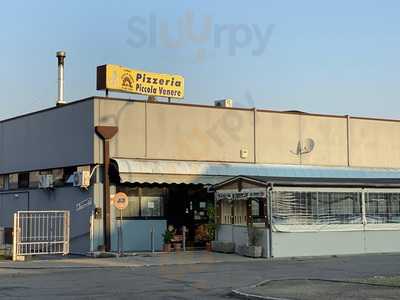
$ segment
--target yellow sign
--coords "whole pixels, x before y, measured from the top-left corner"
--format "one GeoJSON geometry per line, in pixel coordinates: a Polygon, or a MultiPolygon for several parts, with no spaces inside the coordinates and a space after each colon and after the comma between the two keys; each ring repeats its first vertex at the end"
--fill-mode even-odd
{"type": "Polygon", "coordinates": [[[130,69],[121,66],[108,64],[97,67],[97,90],[106,90],[139,94],[144,95],[174,98],[184,98],[184,78],[179,75],[162,74],[130,69]]]}

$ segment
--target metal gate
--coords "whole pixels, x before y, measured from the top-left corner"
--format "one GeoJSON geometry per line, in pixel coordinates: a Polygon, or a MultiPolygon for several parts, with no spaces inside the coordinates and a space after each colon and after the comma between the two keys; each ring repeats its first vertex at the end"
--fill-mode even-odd
{"type": "Polygon", "coordinates": [[[69,211],[18,211],[14,216],[13,256],[13,260],[17,260],[21,259],[25,256],[49,254],[61,254],[65,255],[69,253],[70,218],[70,214],[69,211]]]}

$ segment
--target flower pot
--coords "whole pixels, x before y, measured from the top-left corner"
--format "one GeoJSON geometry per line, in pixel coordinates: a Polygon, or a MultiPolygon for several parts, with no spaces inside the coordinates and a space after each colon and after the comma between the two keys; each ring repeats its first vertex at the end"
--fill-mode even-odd
{"type": "Polygon", "coordinates": [[[165,243],[167,244],[164,244],[163,248],[164,252],[170,252],[171,250],[171,244],[169,243],[165,243]]]}
{"type": "Polygon", "coordinates": [[[181,251],[182,245],[181,243],[175,243],[174,246],[175,251],[177,252],[181,251]]]}
{"type": "Polygon", "coordinates": [[[251,257],[257,258],[261,257],[262,253],[262,247],[260,246],[248,246],[248,256],[251,257]]]}
{"type": "Polygon", "coordinates": [[[206,242],[206,250],[211,252],[212,250],[212,246],[211,242],[206,242]]]}

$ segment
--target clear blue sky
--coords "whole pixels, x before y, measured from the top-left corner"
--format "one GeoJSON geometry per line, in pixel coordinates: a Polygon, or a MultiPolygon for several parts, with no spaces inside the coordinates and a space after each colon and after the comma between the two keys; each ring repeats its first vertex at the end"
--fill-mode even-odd
{"type": "Polygon", "coordinates": [[[282,110],[300,110],[312,112],[400,118],[400,32],[400,1],[369,1],[363,0],[343,1],[161,1],[12,1],[2,2],[0,22],[1,27],[0,36],[1,54],[0,59],[1,119],[55,105],[57,77],[55,51],[62,49],[67,51],[66,68],[66,100],[70,101],[101,94],[95,90],[95,71],[97,65],[112,63],[157,72],[182,74],[186,81],[186,96],[183,102],[192,103],[211,104],[215,99],[232,98],[237,105],[282,110]],[[256,33],[256,29],[269,38],[267,46],[258,56],[252,52],[260,45],[256,33]],[[191,14],[194,20],[193,33],[180,21],[191,14]],[[171,42],[183,36],[176,47],[166,46],[166,40],[171,42]],[[203,39],[196,39],[205,28],[203,39]]]}

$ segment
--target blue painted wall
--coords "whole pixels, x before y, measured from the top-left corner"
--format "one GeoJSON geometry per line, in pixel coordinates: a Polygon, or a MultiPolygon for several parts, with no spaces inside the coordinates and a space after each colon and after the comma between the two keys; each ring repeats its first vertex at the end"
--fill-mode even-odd
{"type": "MultiPolygon", "coordinates": [[[[166,231],[167,221],[165,220],[123,220],[123,241],[124,251],[151,251],[151,229],[154,228],[155,236],[154,240],[155,242],[155,251],[161,251],[163,247],[163,239],[162,234],[166,231]]],[[[113,219],[112,234],[112,250],[117,252],[117,225],[118,220],[113,219]]]]}

